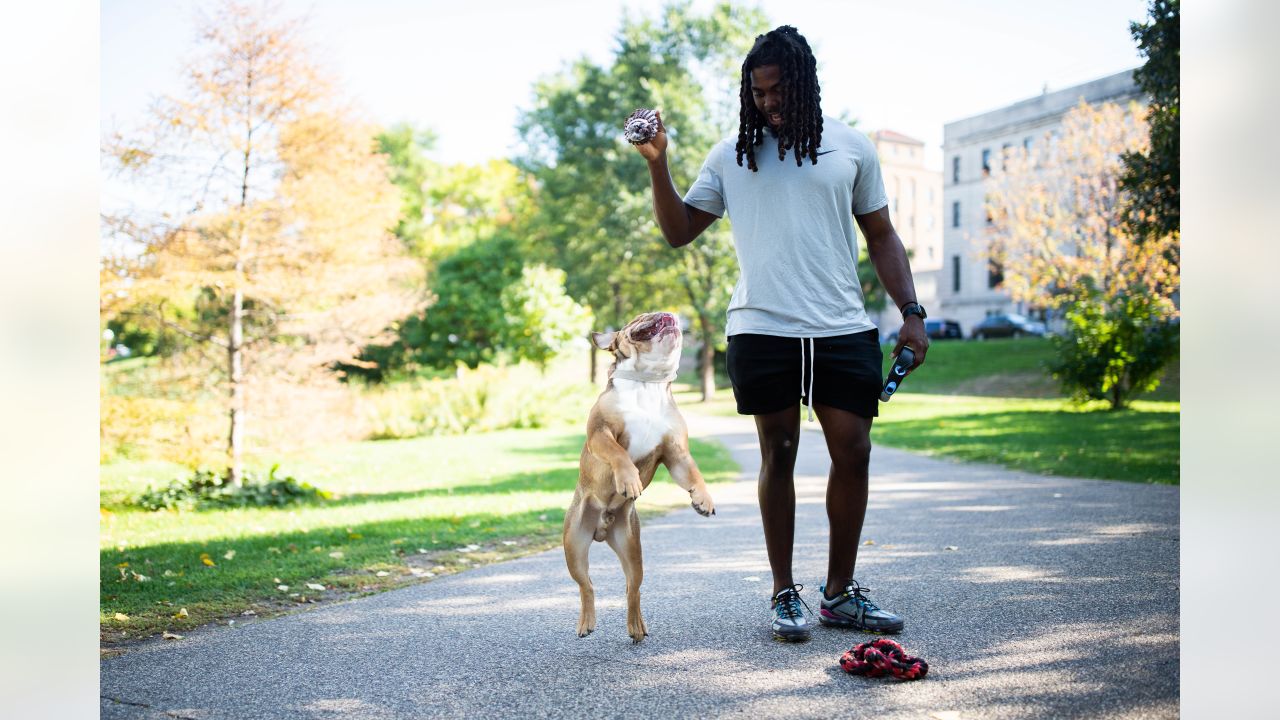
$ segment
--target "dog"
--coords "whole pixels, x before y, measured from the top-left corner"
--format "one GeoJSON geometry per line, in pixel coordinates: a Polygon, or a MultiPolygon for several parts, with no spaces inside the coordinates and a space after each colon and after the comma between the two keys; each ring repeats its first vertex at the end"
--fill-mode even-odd
{"type": "Polygon", "coordinates": [[[692,508],[704,517],[715,514],[715,507],[702,476],[688,449],[687,427],[677,409],[670,388],[678,367],[682,338],[676,318],[669,313],[643,313],[617,332],[591,334],[596,347],[613,352],[615,360],[609,371],[609,382],[589,412],[586,441],[581,455],[579,483],[565,517],[563,543],[568,571],[580,588],[581,610],[577,628],[578,637],[588,636],[596,627],[595,594],[588,572],[588,555],[592,541],[606,541],[618,556],[626,579],[628,635],[638,644],[648,633],[640,608],[639,591],[643,575],[639,520],[633,504],[651,482],[659,463],[665,465],[676,484],[690,494],[692,508]]]}

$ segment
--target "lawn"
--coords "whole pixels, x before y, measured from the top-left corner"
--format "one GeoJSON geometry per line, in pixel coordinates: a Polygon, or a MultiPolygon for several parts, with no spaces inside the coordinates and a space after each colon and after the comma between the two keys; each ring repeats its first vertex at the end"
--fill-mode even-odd
{"type": "MultiPolygon", "coordinates": [[[[265,617],[302,605],[393,587],[558,545],[565,510],[577,481],[577,465],[584,438],[580,430],[544,429],[393,441],[358,442],[316,450],[283,463],[280,471],[338,494],[333,501],[284,509],[244,509],[191,512],[145,512],[128,503],[150,484],[162,484],[183,468],[164,462],[116,462],[101,467],[100,604],[102,639],[105,644],[136,639],[164,631],[179,632],[213,621],[242,621],[246,612],[265,617]]],[[[638,504],[643,515],[688,505],[688,499],[662,469],[638,504]]],[[[691,448],[709,483],[730,480],[738,470],[723,447],[691,440],[691,448]]]]}
{"type": "MultiPolygon", "coordinates": [[[[1052,358],[1051,345],[1042,338],[984,341],[935,341],[930,348],[926,365],[912,374],[889,403],[882,403],[872,431],[872,443],[963,460],[987,462],[1044,474],[1178,485],[1180,415],[1178,362],[1167,370],[1159,388],[1123,411],[1110,412],[1104,403],[1075,404],[1062,397],[1058,385],[1042,367],[1052,358]]],[[[690,390],[678,395],[678,402],[690,413],[737,415],[730,389],[722,386],[711,403],[698,403],[699,396],[690,390]]]]}

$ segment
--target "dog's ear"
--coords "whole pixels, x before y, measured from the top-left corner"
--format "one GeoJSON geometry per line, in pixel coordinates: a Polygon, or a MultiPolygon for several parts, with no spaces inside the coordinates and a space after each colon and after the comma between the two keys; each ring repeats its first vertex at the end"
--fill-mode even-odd
{"type": "Polygon", "coordinates": [[[602,350],[609,350],[612,346],[617,332],[610,332],[604,333],[592,332],[591,339],[595,346],[602,350]]]}

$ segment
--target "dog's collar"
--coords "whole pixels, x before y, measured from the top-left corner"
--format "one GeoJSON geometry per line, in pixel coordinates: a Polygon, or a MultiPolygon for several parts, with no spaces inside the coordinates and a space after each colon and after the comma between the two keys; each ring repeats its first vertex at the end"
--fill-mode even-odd
{"type": "Polygon", "coordinates": [[[651,374],[637,372],[632,370],[618,369],[611,374],[611,379],[622,379],[636,381],[646,383],[670,383],[676,378],[677,374],[674,370],[668,374],[659,376],[651,374]]]}

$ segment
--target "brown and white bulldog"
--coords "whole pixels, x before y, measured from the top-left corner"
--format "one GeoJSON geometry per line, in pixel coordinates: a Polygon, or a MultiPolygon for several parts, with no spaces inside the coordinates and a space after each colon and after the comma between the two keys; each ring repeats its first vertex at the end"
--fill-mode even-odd
{"type": "Polygon", "coordinates": [[[580,588],[581,610],[577,631],[580,638],[596,629],[595,594],[588,572],[588,553],[592,541],[606,541],[618,556],[626,578],[628,634],[638,643],[648,634],[639,606],[639,590],[643,576],[639,521],[633,504],[652,479],[659,463],[665,465],[676,484],[690,493],[692,508],[704,516],[715,514],[714,505],[701,474],[689,452],[686,425],[676,407],[670,387],[677,371],[682,341],[676,318],[669,313],[649,313],[638,316],[619,332],[592,334],[595,345],[616,355],[607,386],[589,413],[586,443],[581,456],[579,483],[565,518],[563,542],[569,572],[580,588]]]}

